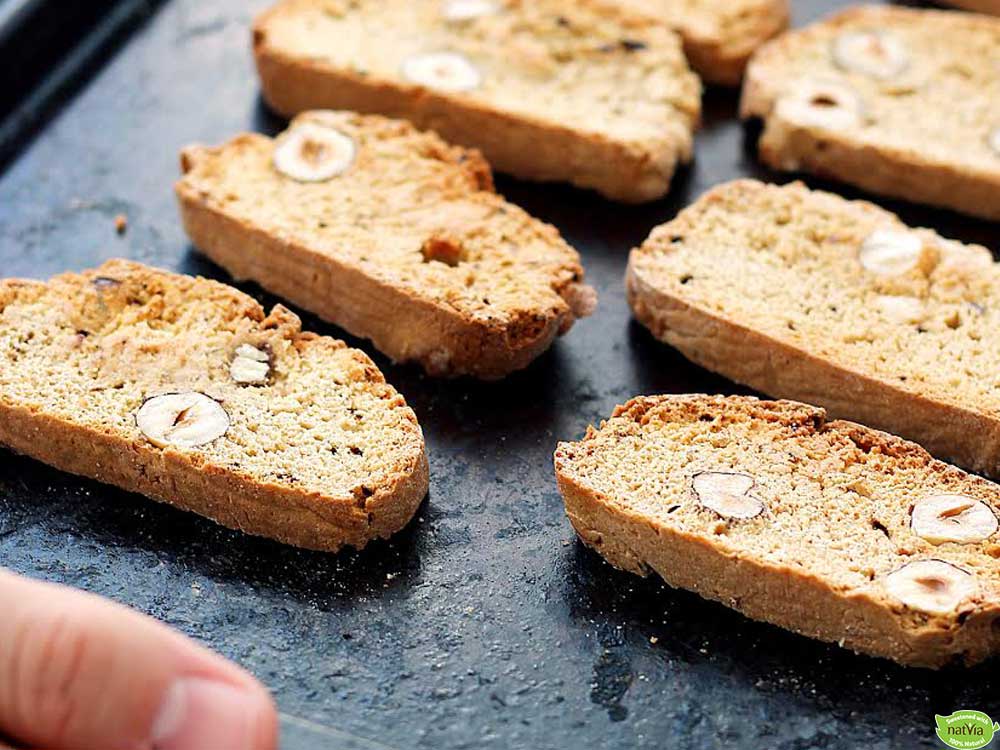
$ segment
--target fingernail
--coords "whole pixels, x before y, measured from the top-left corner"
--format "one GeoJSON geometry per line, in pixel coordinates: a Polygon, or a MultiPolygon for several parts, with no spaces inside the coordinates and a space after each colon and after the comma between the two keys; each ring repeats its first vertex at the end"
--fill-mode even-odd
{"type": "Polygon", "coordinates": [[[255,747],[260,724],[261,702],[260,697],[231,685],[199,678],[185,678],[173,684],[168,690],[153,726],[152,743],[157,750],[244,750],[255,747]]]}

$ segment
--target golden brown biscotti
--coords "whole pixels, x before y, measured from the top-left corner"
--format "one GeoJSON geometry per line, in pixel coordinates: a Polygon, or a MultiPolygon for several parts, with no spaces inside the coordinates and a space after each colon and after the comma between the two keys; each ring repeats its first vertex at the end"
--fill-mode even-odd
{"type": "Polygon", "coordinates": [[[1000,20],[983,15],[894,7],[859,6],[803,29],[792,31],[765,45],[754,55],[747,72],[741,102],[741,116],[765,119],[758,149],[762,162],[776,169],[809,172],[853,184],[871,192],[944,207],[988,219],[1000,219],[1000,37],[1000,20]]]}
{"type": "Polygon", "coordinates": [[[583,280],[579,257],[554,228],[535,219],[494,192],[490,169],[477,152],[447,145],[433,133],[418,131],[407,122],[340,112],[303,113],[278,140],[246,133],[217,148],[190,147],[181,155],[184,174],[177,187],[184,225],[194,245],[237,278],[251,280],[359,336],[371,339],[377,348],[397,361],[417,361],[435,376],[464,375],[495,379],[528,365],[579,317],[590,314],[597,298],[583,280]],[[329,163],[340,172],[305,182],[294,170],[329,163]]]}
{"type": "Polygon", "coordinates": [[[428,468],[422,432],[412,411],[365,354],[334,339],[300,331],[299,318],[277,305],[268,316],[254,299],[222,283],[156,270],[132,261],[113,260],[92,271],[60,275],[49,281],[0,280],[0,444],[68,472],[96,479],[197,513],[229,527],[301,547],[334,551],[345,545],[357,547],[400,530],[413,515],[428,490],[428,468]]]}
{"type": "Polygon", "coordinates": [[[751,55],[761,45],[787,28],[790,20],[789,0],[729,0],[722,2],[715,0],[609,0],[629,9],[665,21],[681,35],[685,52],[692,67],[706,82],[734,87],[739,84],[751,55]]]}
{"type": "Polygon", "coordinates": [[[772,396],[819,404],[834,414],[913,439],[936,455],[980,472],[1000,477],[1000,326],[1000,269],[985,248],[944,239],[929,229],[910,229],[893,214],[871,204],[809,189],[798,183],[782,187],[742,179],[712,189],[673,221],[654,229],[648,240],[630,255],[626,284],[633,313],[655,336],[677,348],[693,362],[772,396]]]}
{"type": "Polygon", "coordinates": [[[612,417],[577,443],[561,443],[555,454],[555,470],[568,515],[581,540],[617,567],[643,576],[654,570],[668,583],[724,604],[748,616],[863,653],[889,658],[906,665],[938,668],[954,661],[972,665],[1000,652],[1000,542],[997,534],[1000,487],[935,460],[916,444],[849,422],[827,422],[824,410],[788,401],[759,401],[749,397],[693,396],[639,397],[616,409],[612,417]]]}
{"type": "Polygon", "coordinates": [[[530,180],[563,181],[594,189],[615,200],[639,203],[665,195],[677,164],[691,160],[692,132],[700,116],[700,82],[688,67],[678,36],[665,24],[638,14],[629,14],[603,0],[383,0],[283,0],[258,18],[254,27],[254,52],[265,99],[276,110],[288,117],[313,108],[345,109],[405,118],[458,144],[479,148],[497,170],[530,180]]]}
{"type": "Polygon", "coordinates": [[[940,0],[945,4],[970,11],[1000,15],[1000,0],[940,0]]]}

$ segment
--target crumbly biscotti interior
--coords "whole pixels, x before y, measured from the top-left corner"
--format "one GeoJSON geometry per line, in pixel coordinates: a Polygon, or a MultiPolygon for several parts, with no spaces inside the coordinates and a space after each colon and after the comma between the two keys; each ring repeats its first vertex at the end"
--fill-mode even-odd
{"type": "Polygon", "coordinates": [[[1000,540],[996,533],[996,516],[1000,511],[1000,487],[935,460],[916,444],[848,422],[826,422],[823,410],[789,401],[772,402],[740,397],[664,396],[633,399],[579,442],[560,444],[556,471],[619,514],[708,544],[721,556],[767,566],[778,574],[814,576],[845,597],[866,593],[900,611],[908,604],[915,624],[924,616],[915,612],[925,604],[947,619],[978,608],[1000,609],[1000,540]],[[974,543],[932,543],[914,531],[913,513],[928,497],[964,495],[967,506],[982,502],[977,521],[990,536],[974,543]],[[949,611],[946,598],[937,601],[935,587],[908,592],[905,604],[885,588],[887,577],[905,565],[922,560],[939,560],[971,575],[969,592],[949,611]],[[714,473],[745,478],[740,497],[725,497],[724,485],[698,484],[698,477],[714,473]],[[748,498],[758,504],[752,517],[730,518],[707,507],[722,499],[732,508],[748,498]]]}
{"type": "Polygon", "coordinates": [[[1000,20],[978,15],[894,7],[863,6],[846,11],[811,26],[790,32],[761,50],[751,64],[744,101],[744,116],[778,117],[866,148],[885,149],[901,160],[949,166],[972,175],[998,177],[1000,167],[1000,20]]]}
{"type": "Polygon", "coordinates": [[[287,56],[345,71],[377,86],[381,82],[410,87],[421,85],[404,74],[409,63],[426,54],[446,53],[462,56],[473,71],[456,83],[457,89],[439,91],[477,106],[598,137],[641,144],[666,143],[688,160],[692,146],[692,129],[700,113],[700,84],[688,67],[678,39],[666,26],[622,13],[605,3],[588,0],[569,3],[559,0],[505,0],[449,3],[438,0],[284,0],[265,16],[269,47],[287,56]]]}
{"type": "MultiPolygon", "coordinates": [[[[136,416],[147,400],[165,393],[198,392],[220,405],[229,419],[227,429],[208,443],[190,446],[174,443],[168,446],[208,472],[237,474],[263,486],[285,488],[354,504],[390,481],[412,472],[423,453],[423,439],[414,415],[366,355],[336,340],[301,332],[298,317],[279,306],[268,317],[254,299],[218,282],[159,271],[129,261],[109,261],[96,270],[59,276],[47,283],[11,280],[0,282],[0,405],[30,412],[38,419],[118,437],[140,450],[159,451],[140,428],[136,416]],[[234,365],[246,345],[265,355],[262,369],[243,361],[234,365]],[[248,365],[258,383],[236,382],[240,365],[248,365]]],[[[193,436],[189,429],[176,435],[187,439],[193,436]]]]}
{"type": "Polygon", "coordinates": [[[245,134],[218,148],[204,149],[181,181],[187,191],[200,194],[209,205],[230,217],[275,238],[284,238],[361,270],[366,275],[481,324],[508,328],[512,338],[529,337],[555,315],[588,314],[578,295],[584,273],[577,253],[563,240],[555,228],[539,221],[493,192],[490,170],[478,153],[447,145],[433,133],[418,131],[406,122],[343,112],[311,112],[294,119],[289,132],[304,124],[317,124],[348,136],[355,144],[354,161],[343,174],[322,182],[299,182],[280,173],[274,165],[275,141],[261,135],[245,134]]]}
{"type": "Polygon", "coordinates": [[[657,228],[630,259],[631,272],[651,287],[711,315],[755,331],[835,365],[889,384],[893,388],[976,412],[1000,414],[1000,269],[986,248],[945,239],[928,229],[909,229],[896,216],[869,203],[849,200],[796,183],[781,187],[743,179],[713,189],[669,223],[657,228]]]}

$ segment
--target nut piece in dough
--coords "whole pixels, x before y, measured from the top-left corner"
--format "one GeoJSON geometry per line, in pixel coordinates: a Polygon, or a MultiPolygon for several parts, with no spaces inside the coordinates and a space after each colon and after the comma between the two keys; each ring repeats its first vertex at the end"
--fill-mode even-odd
{"type": "Polygon", "coordinates": [[[701,505],[726,518],[741,519],[753,518],[763,512],[764,506],[761,501],[749,493],[755,483],[753,478],[747,475],[733,472],[701,472],[692,476],[692,487],[701,505]]]}
{"type": "Polygon", "coordinates": [[[971,544],[985,541],[996,533],[1000,524],[995,514],[986,503],[960,494],[940,494],[927,497],[915,504],[911,517],[911,527],[914,533],[931,543],[937,545],[949,542],[961,544],[971,544]]]}
{"type": "Polygon", "coordinates": [[[278,171],[291,179],[301,182],[324,182],[343,173],[354,163],[356,147],[353,139],[333,128],[309,122],[297,125],[277,138],[273,154],[273,164],[278,171]]]}
{"type": "Polygon", "coordinates": [[[190,391],[179,393],[172,393],[151,397],[144,402],[135,415],[137,427],[157,447],[175,446],[184,447],[196,447],[212,442],[227,432],[230,422],[228,414],[218,402],[202,393],[190,391]]]}
{"type": "Polygon", "coordinates": [[[877,308],[884,318],[894,323],[907,324],[915,324],[924,319],[924,307],[922,301],[914,297],[895,295],[878,295],[875,300],[877,308]]]}
{"type": "Polygon", "coordinates": [[[923,241],[918,235],[904,231],[881,229],[873,232],[864,240],[859,251],[859,260],[864,268],[876,274],[886,276],[899,276],[907,273],[917,267],[921,260],[923,248],[923,241]]]}
{"type": "Polygon", "coordinates": [[[846,72],[859,73],[879,79],[890,79],[902,73],[909,66],[909,55],[905,45],[899,37],[886,31],[857,31],[844,33],[837,37],[833,44],[832,56],[836,65],[846,72]]]}
{"type": "Polygon", "coordinates": [[[500,3],[494,0],[443,0],[441,13],[445,20],[454,23],[463,23],[482,17],[497,14],[500,10],[500,3]]]}
{"type": "Polygon", "coordinates": [[[859,126],[863,123],[863,107],[861,99],[853,89],[843,84],[830,81],[802,81],[793,89],[779,99],[774,112],[778,118],[799,126],[814,127],[831,130],[841,130],[859,126]]]}
{"type": "Polygon", "coordinates": [[[403,77],[412,82],[434,90],[449,93],[468,91],[477,88],[481,82],[481,75],[475,66],[464,56],[451,52],[438,52],[412,56],[403,63],[402,70],[403,77]]]}
{"type": "Polygon", "coordinates": [[[248,344],[241,344],[236,350],[230,365],[230,375],[235,382],[243,384],[260,385],[266,383],[270,372],[270,356],[265,352],[248,344]]]}
{"type": "Polygon", "coordinates": [[[930,559],[912,562],[890,573],[884,580],[885,590],[893,597],[909,608],[929,614],[946,615],[955,612],[961,603],[969,599],[977,592],[978,588],[973,575],[961,568],[940,560],[930,559]]]}

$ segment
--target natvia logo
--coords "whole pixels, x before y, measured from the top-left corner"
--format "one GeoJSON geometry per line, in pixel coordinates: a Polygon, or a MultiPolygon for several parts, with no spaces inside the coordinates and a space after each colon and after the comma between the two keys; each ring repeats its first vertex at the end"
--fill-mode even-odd
{"type": "Polygon", "coordinates": [[[935,715],[937,737],[947,746],[959,750],[978,750],[987,746],[991,743],[996,733],[1000,733],[1000,723],[993,722],[990,716],[980,711],[968,710],[959,710],[948,716],[935,715]]]}

